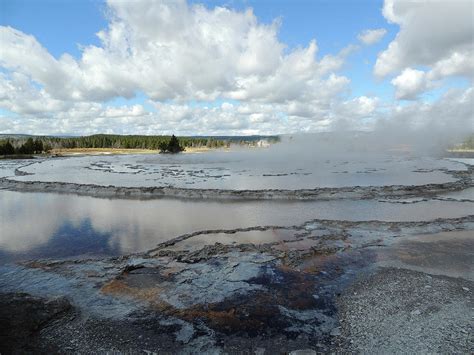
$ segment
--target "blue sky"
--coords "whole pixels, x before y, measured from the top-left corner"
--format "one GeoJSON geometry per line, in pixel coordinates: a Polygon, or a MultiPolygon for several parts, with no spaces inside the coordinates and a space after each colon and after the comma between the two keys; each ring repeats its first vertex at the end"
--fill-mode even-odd
{"type": "MultiPolygon", "coordinates": [[[[333,96],[343,97],[344,102],[326,102],[325,107],[338,105],[342,113],[356,100],[367,102],[366,98],[371,98],[382,106],[398,104],[404,106],[412,104],[415,99],[430,103],[439,100],[448,90],[469,88],[471,84],[470,78],[456,73],[443,78],[436,71],[436,64],[447,59],[454,49],[449,49],[442,58],[432,58],[431,62],[419,62],[399,57],[401,63],[398,67],[386,58],[378,61],[393,66],[387,74],[375,75],[375,66],[381,53],[391,54],[388,48],[391,42],[402,41],[396,37],[403,29],[396,19],[390,19],[382,12],[383,6],[390,6],[394,0],[348,0],[240,1],[236,0],[220,1],[205,1],[193,0],[185,5],[191,9],[193,4],[202,4],[208,9],[210,18],[214,7],[219,6],[230,9],[237,19],[248,8],[252,8],[257,22],[256,26],[269,25],[276,21],[280,22],[277,34],[278,44],[286,47],[280,55],[289,57],[294,53],[309,48],[311,40],[316,40],[318,49],[314,64],[319,65],[325,56],[338,57],[347,46],[356,46],[349,55],[342,57],[342,64],[333,70],[339,80],[346,78],[350,81],[333,96]],[[385,35],[368,45],[360,42],[358,36],[366,30],[386,30],[385,35]],[[392,80],[403,73],[404,68],[410,70],[394,84],[392,80]]],[[[64,54],[70,55],[77,64],[82,67],[87,48],[104,48],[104,41],[97,36],[98,31],[104,31],[108,37],[112,32],[109,27],[113,21],[124,24],[139,32],[139,25],[119,11],[144,11],[143,16],[147,16],[147,3],[125,1],[108,3],[100,0],[0,0],[0,26],[8,26],[26,36],[34,36],[35,41],[60,63],[64,54]]],[[[234,91],[221,92],[217,89],[217,95],[194,96],[186,94],[184,100],[181,92],[169,93],[175,79],[166,80],[167,93],[156,93],[153,87],[127,83],[130,87],[121,91],[128,92],[125,96],[113,90],[99,92],[106,85],[76,95],[93,97],[86,99],[71,99],[69,103],[48,87],[52,84],[31,70],[32,63],[26,63],[23,68],[16,68],[13,60],[3,65],[0,57],[0,68],[11,85],[13,73],[20,72],[30,79],[31,89],[39,92],[30,94],[42,100],[56,100],[51,105],[55,107],[71,107],[81,101],[101,104],[103,108],[142,105],[146,112],[156,114],[160,110],[164,110],[162,104],[185,104],[195,109],[220,107],[224,102],[238,107],[243,99],[234,91]],[[124,98],[131,92],[136,94],[131,98],[124,98]]],[[[17,106],[11,100],[5,104],[0,104],[0,115],[18,117],[27,112],[33,112],[37,109],[11,109],[17,106]]],[[[248,97],[247,91],[244,101],[254,105],[264,102],[271,103],[269,98],[248,97]]],[[[288,106],[297,107],[308,103],[290,95],[287,100],[288,106]]],[[[332,113],[324,117],[316,107],[313,121],[325,122],[332,113]]],[[[282,107],[273,117],[293,115],[282,107]]],[[[192,82],[182,84],[195,92],[201,89],[192,82]]],[[[271,114],[265,108],[255,114],[271,114]]],[[[412,16],[422,18],[414,7],[412,16]]],[[[409,28],[414,38],[417,31],[409,28]]],[[[176,24],[180,14],[176,11],[176,24]]],[[[315,95],[311,102],[319,101],[315,95]]],[[[156,22],[169,20],[157,18],[156,22]]],[[[302,111],[312,111],[309,106],[302,111]]],[[[271,30],[264,35],[271,37],[271,30]]],[[[182,117],[190,117],[195,113],[191,113],[182,117]]],[[[164,53],[149,53],[153,56],[164,53]]],[[[237,83],[243,77],[236,77],[237,83]]],[[[282,103],[280,98],[274,104],[282,103]]],[[[462,74],[467,70],[459,69],[462,74]]],[[[437,15],[433,13],[434,22],[437,15]]],[[[303,126],[298,123],[295,127],[303,126]]]]}
{"type": "MultiPolygon", "coordinates": [[[[333,53],[354,40],[363,29],[384,27],[390,31],[384,40],[385,44],[396,34],[396,26],[389,25],[380,12],[384,2],[377,0],[344,1],[340,0],[266,0],[264,1],[193,1],[192,3],[203,4],[208,7],[223,6],[240,10],[251,7],[261,22],[270,23],[280,17],[282,21],[279,36],[282,41],[292,47],[303,45],[316,38],[322,53],[333,53]]],[[[78,57],[81,53],[77,45],[100,44],[95,33],[107,26],[107,7],[103,0],[0,0],[0,24],[14,27],[24,32],[33,34],[53,55],[58,56],[66,52],[78,57]]],[[[378,47],[383,47],[383,41],[378,47]]]]}
{"type": "Polygon", "coordinates": [[[27,0],[0,0],[0,17],[1,25],[11,26],[26,33],[33,34],[56,58],[66,52],[78,57],[82,54],[78,45],[99,44],[99,40],[94,34],[108,25],[104,15],[106,10],[104,2],[93,0],[47,0],[43,1],[27,0]]]}

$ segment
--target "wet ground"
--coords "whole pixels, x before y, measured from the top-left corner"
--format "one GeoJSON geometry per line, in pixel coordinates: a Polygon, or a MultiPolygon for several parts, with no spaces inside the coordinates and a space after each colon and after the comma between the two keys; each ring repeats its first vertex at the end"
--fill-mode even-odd
{"type": "MultiPolygon", "coordinates": [[[[329,190],[291,190],[304,201],[271,201],[243,198],[237,201],[217,200],[161,199],[154,195],[140,201],[131,189],[129,199],[104,199],[70,194],[76,187],[85,195],[104,191],[96,186],[30,182],[24,186],[16,180],[26,177],[33,180],[32,169],[15,167],[18,177],[0,180],[0,195],[2,224],[0,270],[0,328],[1,352],[24,351],[69,353],[103,351],[173,353],[282,353],[305,349],[321,352],[402,353],[412,352],[469,353],[472,349],[472,291],[474,287],[474,203],[472,199],[472,166],[445,170],[447,181],[418,185],[338,188],[329,190]],[[69,194],[46,193],[48,185],[53,192],[61,185],[69,194]],[[15,309],[29,309],[27,313],[15,309]]],[[[282,197],[290,190],[280,190],[275,193],[282,197]]],[[[263,189],[255,194],[271,194],[263,189]]]]}
{"type": "MultiPolygon", "coordinates": [[[[465,165],[455,160],[415,157],[403,155],[380,155],[368,154],[353,156],[349,154],[325,158],[286,155],[264,150],[256,151],[209,152],[204,154],[166,155],[141,155],[91,156],[39,159],[21,163],[13,174],[7,165],[0,170],[0,174],[17,181],[57,182],[106,186],[110,185],[124,187],[172,187],[176,189],[262,190],[294,190],[324,188],[336,188],[358,186],[420,185],[446,183],[456,181],[447,171],[466,171],[465,165]]],[[[11,164],[7,162],[0,162],[0,166],[11,164]]]]}
{"type": "MultiPolygon", "coordinates": [[[[445,219],[428,222],[358,222],[315,220],[288,229],[260,228],[243,231],[228,230],[217,233],[225,243],[208,243],[216,233],[209,231],[181,236],[146,253],[116,258],[62,261],[39,260],[0,267],[0,288],[11,295],[23,292],[49,300],[65,297],[72,306],[36,335],[39,346],[64,351],[89,351],[108,344],[104,349],[125,351],[134,350],[199,352],[204,351],[254,351],[261,347],[270,353],[310,347],[325,352],[341,345],[341,321],[345,316],[337,303],[347,295],[346,287],[362,276],[386,272],[378,267],[393,263],[405,269],[417,268],[426,274],[467,276],[462,283],[469,291],[473,285],[472,276],[474,272],[472,260],[474,216],[455,219],[445,219]],[[118,325],[124,330],[115,330],[112,337],[109,329],[118,325]],[[422,258],[427,251],[438,257],[422,258]],[[244,240],[249,243],[231,243],[232,239],[244,240]],[[419,236],[420,231],[429,231],[433,234],[419,236]],[[447,251],[444,246],[454,240],[447,251]],[[195,238],[203,243],[190,243],[195,238]],[[255,242],[260,233],[262,240],[255,242]]],[[[414,287],[409,282],[398,286],[404,289],[414,287]]],[[[414,311],[409,307],[398,312],[414,311]]]]}

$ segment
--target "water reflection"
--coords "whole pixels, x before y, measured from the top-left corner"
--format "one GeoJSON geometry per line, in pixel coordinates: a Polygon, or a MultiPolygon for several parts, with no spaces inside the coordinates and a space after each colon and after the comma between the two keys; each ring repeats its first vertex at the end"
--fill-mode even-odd
{"type": "Polygon", "coordinates": [[[315,218],[347,220],[427,220],[444,217],[449,218],[474,214],[474,202],[430,201],[404,205],[370,201],[315,201],[311,202],[269,201],[199,201],[169,200],[165,199],[148,201],[108,199],[47,193],[25,193],[6,191],[0,191],[0,261],[47,257],[61,257],[83,255],[115,255],[151,249],[157,244],[181,234],[199,230],[216,229],[227,229],[263,225],[275,225],[282,226],[297,225],[315,218]]]}
{"type": "MultiPolygon", "coordinates": [[[[1,243],[5,250],[0,250],[0,261],[7,262],[18,260],[49,258],[63,258],[74,257],[78,255],[95,257],[100,256],[113,256],[122,254],[119,244],[112,242],[112,233],[102,233],[93,228],[90,219],[84,219],[79,225],[75,225],[65,222],[49,235],[43,231],[35,235],[46,237],[44,241],[42,238],[35,239],[32,234],[30,239],[26,240],[17,238],[15,243],[22,242],[26,243],[20,246],[7,243],[1,243]]],[[[27,233],[23,236],[27,237],[27,233]]]]}

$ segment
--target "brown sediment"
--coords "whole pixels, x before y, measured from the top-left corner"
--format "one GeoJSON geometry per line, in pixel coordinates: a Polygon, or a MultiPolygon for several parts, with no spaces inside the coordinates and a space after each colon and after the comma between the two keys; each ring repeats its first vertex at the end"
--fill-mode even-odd
{"type": "Polygon", "coordinates": [[[51,269],[52,267],[52,265],[47,261],[35,260],[33,261],[29,261],[24,263],[24,265],[30,268],[34,268],[39,269],[46,270],[46,271],[51,269]]]}
{"type": "Polygon", "coordinates": [[[207,326],[217,331],[227,334],[240,334],[244,333],[248,336],[254,336],[267,333],[285,333],[285,329],[292,324],[280,313],[279,306],[299,311],[310,310],[320,307],[323,312],[327,306],[314,298],[312,293],[316,291],[317,280],[312,275],[301,273],[288,266],[278,266],[273,270],[280,276],[280,281],[275,282],[265,276],[250,281],[250,282],[265,285],[265,289],[229,298],[222,302],[213,304],[198,305],[190,308],[178,310],[174,315],[189,322],[201,319],[205,322],[207,326]]]}
{"type": "Polygon", "coordinates": [[[123,280],[119,280],[115,279],[107,283],[101,288],[101,292],[108,295],[117,296],[121,297],[122,296],[131,297],[140,300],[148,302],[154,308],[158,308],[160,309],[168,307],[163,307],[165,303],[164,302],[160,302],[159,295],[161,291],[161,288],[156,286],[154,287],[132,287],[126,284],[123,280]]]}
{"type": "MultiPolygon", "coordinates": [[[[243,294],[238,291],[221,302],[197,304],[191,307],[177,308],[164,301],[161,297],[162,292],[177,282],[184,282],[188,279],[177,281],[174,277],[187,268],[183,265],[166,267],[151,268],[139,266],[127,267],[114,279],[102,286],[101,292],[109,295],[130,297],[147,302],[154,310],[158,310],[163,314],[175,317],[191,323],[201,320],[208,327],[217,332],[228,334],[246,334],[246,336],[255,336],[269,333],[276,334],[286,334],[293,337],[295,332],[284,330],[292,327],[292,322],[288,320],[286,316],[281,314],[280,306],[293,311],[309,311],[317,309],[328,314],[335,313],[327,296],[316,299],[313,295],[324,282],[318,276],[320,270],[302,270],[296,265],[302,263],[308,256],[300,252],[300,258],[294,257],[292,263],[285,262],[284,254],[279,253],[280,257],[275,259],[270,258],[260,266],[264,272],[245,281],[250,285],[258,285],[263,287],[243,294]]],[[[226,252],[237,251],[243,255],[248,252],[240,250],[238,246],[232,248],[221,245],[215,245],[213,255],[208,257],[202,257],[196,262],[213,264],[216,257],[216,248],[225,248],[226,252]]],[[[313,258],[322,258],[320,264],[322,269],[328,259],[314,251],[310,253],[313,258]]]]}
{"type": "Polygon", "coordinates": [[[171,280],[171,277],[167,276],[163,276],[160,272],[161,268],[142,268],[150,274],[142,274],[130,273],[126,268],[122,273],[115,278],[103,284],[100,290],[103,294],[110,295],[116,297],[123,297],[123,296],[146,302],[155,311],[166,312],[174,308],[160,298],[160,294],[165,289],[164,280],[171,280]]]}

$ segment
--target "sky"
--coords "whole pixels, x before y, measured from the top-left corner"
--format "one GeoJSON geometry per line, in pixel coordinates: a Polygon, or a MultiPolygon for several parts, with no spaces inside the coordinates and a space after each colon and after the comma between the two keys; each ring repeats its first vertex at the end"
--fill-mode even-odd
{"type": "Polygon", "coordinates": [[[264,0],[193,1],[177,0],[0,0],[0,133],[82,135],[100,133],[137,134],[220,135],[273,134],[346,130],[400,130],[434,128],[438,131],[474,132],[474,2],[470,0],[264,0]]]}

